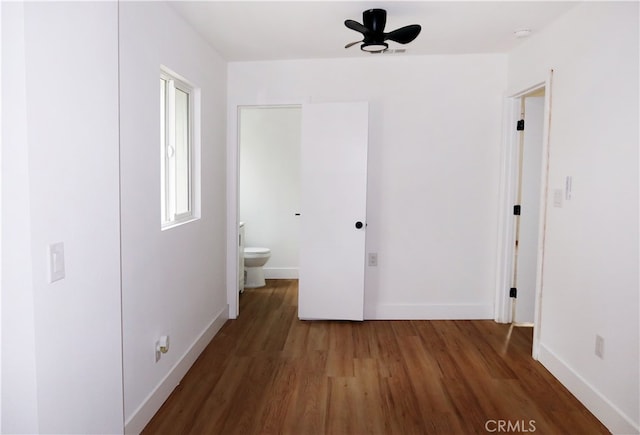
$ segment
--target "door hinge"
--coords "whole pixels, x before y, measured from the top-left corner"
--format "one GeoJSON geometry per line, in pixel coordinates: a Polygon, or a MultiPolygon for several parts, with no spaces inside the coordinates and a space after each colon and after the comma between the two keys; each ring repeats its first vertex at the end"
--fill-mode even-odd
{"type": "Polygon", "coordinates": [[[510,288],[509,295],[510,298],[517,298],[517,288],[513,287],[515,288],[510,288]]]}
{"type": "Polygon", "coordinates": [[[517,216],[521,215],[521,206],[519,205],[514,205],[513,210],[513,214],[517,216]]]}
{"type": "Polygon", "coordinates": [[[522,119],[517,121],[517,131],[523,131],[524,129],[525,123],[524,119],[522,119]]]}

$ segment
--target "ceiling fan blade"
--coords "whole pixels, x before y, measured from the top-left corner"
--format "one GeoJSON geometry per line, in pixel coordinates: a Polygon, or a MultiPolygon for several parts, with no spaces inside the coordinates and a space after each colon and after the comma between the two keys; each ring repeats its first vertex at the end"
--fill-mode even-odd
{"type": "Polygon", "coordinates": [[[347,28],[354,30],[361,33],[365,36],[368,32],[369,34],[369,29],[363,25],[353,20],[347,19],[344,23],[347,28]]]}
{"type": "Polygon", "coordinates": [[[388,33],[385,33],[385,40],[391,40],[397,42],[401,44],[406,44],[414,40],[418,36],[421,31],[421,26],[416,24],[410,25],[400,28],[388,33]]]}
{"type": "Polygon", "coordinates": [[[345,49],[346,49],[356,44],[364,42],[361,40],[357,41],[355,41],[347,44],[345,45],[345,49]]]}

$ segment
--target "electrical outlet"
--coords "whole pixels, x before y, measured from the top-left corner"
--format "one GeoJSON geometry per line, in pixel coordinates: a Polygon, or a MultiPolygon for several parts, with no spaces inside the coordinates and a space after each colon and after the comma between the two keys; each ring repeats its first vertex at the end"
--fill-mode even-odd
{"type": "Polygon", "coordinates": [[[155,362],[157,363],[161,358],[162,352],[161,354],[160,347],[160,341],[156,341],[154,346],[155,356],[155,362]]]}
{"type": "Polygon", "coordinates": [[[604,339],[601,335],[596,335],[595,340],[595,355],[602,359],[604,359],[604,339]]]}
{"type": "Polygon", "coordinates": [[[375,267],[378,265],[378,260],[377,253],[369,253],[368,256],[368,266],[375,267]]]}

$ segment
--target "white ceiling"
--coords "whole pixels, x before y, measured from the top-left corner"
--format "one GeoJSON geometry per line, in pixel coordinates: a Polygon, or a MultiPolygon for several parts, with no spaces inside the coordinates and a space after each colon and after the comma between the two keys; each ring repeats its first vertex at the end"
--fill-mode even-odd
{"type": "Polygon", "coordinates": [[[352,19],[362,23],[362,11],[372,8],[387,9],[387,32],[408,24],[420,24],[423,30],[416,40],[405,46],[389,41],[389,49],[407,48],[406,54],[382,54],[395,56],[404,55],[488,53],[507,52],[523,40],[514,37],[513,32],[525,28],[532,29],[532,36],[578,3],[560,1],[323,1],[178,1],[169,3],[188,22],[228,61],[299,59],[381,56],[362,52],[358,44],[346,50],[344,44],[361,39],[361,34],[344,27],[344,19],[352,19]]]}

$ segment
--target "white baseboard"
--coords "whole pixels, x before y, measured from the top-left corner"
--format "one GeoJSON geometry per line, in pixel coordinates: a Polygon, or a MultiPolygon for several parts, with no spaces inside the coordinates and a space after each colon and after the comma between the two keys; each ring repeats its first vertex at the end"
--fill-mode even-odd
{"type": "Polygon", "coordinates": [[[638,423],[635,423],[581,376],[577,373],[566,363],[554,353],[542,344],[540,344],[538,358],[541,363],[593,414],[614,434],[636,434],[640,433],[640,427],[638,423]]]}
{"type": "Polygon", "coordinates": [[[180,359],[176,363],[156,387],[125,422],[125,434],[140,434],[144,428],[152,418],[182,379],[201,353],[224,324],[228,318],[229,309],[226,305],[214,318],[180,359]]]}
{"type": "Polygon", "coordinates": [[[391,304],[368,307],[365,308],[365,319],[370,320],[464,320],[493,319],[494,315],[494,308],[492,304],[391,304]]]}
{"type": "Polygon", "coordinates": [[[299,275],[298,268],[270,268],[264,267],[264,275],[266,279],[298,279],[299,275]]]}

